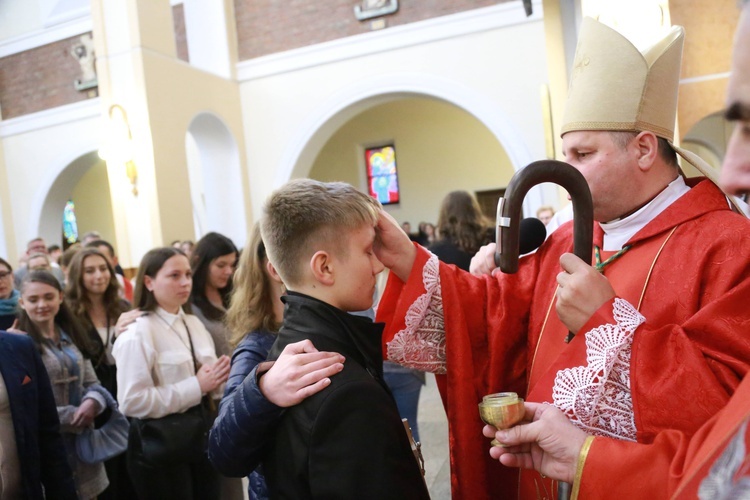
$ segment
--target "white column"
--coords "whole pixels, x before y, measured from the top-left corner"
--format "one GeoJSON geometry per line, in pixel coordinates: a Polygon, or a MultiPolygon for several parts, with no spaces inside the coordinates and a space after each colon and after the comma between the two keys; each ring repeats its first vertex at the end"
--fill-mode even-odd
{"type": "Polygon", "coordinates": [[[183,0],[186,33],[190,64],[195,67],[224,78],[231,79],[234,75],[234,67],[232,63],[235,58],[230,51],[236,46],[234,31],[230,28],[227,2],[223,0],[216,1],[196,0],[183,0]]]}

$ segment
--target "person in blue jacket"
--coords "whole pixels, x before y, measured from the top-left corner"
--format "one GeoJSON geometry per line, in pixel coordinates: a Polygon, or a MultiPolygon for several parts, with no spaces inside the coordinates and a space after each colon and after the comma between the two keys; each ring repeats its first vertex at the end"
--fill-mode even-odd
{"type": "Polygon", "coordinates": [[[61,434],[56,405],[48,376],[38,350],[31,338],[24,335],[0,331],[0,444],[2,451],[3,482],[0,486],[0,498],[49,499],[77,499],[76,490],[61,434]]]}
{"type": "Polygon", "coordinates": [[[287,353],[275,362],[265,362],[283,317],[283,304],[280,299],[284,292],[281,280],[266,255],[258,224],[256,224],[247,247],[243,251],[233,280],[234,290],[225,321],[232,332],[231,344],[235,346],[230,372],[218,416],[210,433],[209,446],[209,458],[218,471],[227,476],[234,477],[248,476],[248,491],[250,500],[263,500],[269,497],[262,469],[259,465],[268,434],[267,429],[274,426],[284,409],[330,385],[329,377],[342,370],[344,358],[336,353],[318,353],[307,340],[288,347],[287,353]]]}

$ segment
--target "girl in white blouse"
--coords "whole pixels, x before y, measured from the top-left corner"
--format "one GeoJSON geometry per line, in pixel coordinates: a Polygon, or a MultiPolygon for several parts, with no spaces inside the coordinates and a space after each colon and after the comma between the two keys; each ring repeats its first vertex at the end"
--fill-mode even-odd
{"type": "MultiPolygon", "coordinates": [[[[191,269],[187,258],[181,250],[171,247],[152,249],[142,259],[137,278],[133,304],[148,314],[139,318],[118,337],[112,353],[117,363],[118,399],[121,411],[127,416],[143,419],[154,419],[185,411],[200,404],[204,395],[209,393],[219,399],[221,386],[228,377],[230,361],[227,355],[217,359],[212,338],[200,321],[189,313],[188,302],[192,285],[191,269]]],[[[157,465],[148,460],[131,441],[128,451],[128,471],[140,499],[186,498],[218,498],[218,476],[204,455],[201,460],[170,465],[157,465]]]]}

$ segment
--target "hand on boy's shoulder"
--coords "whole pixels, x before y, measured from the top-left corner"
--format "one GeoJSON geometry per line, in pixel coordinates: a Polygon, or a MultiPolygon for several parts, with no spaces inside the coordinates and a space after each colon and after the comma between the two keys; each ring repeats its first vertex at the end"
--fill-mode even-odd
{"type": "Polygon", "coordinates": [[[331,383],[330,377],[335,375],[343,369],[344,356],[334,352],[318,352],[310,340],[304,340],[286,346],[272,366],[259,380],[259,387],[263,395],[272,403],[280,407],[289,407],[299,403],[308,397],[321,391],[331,383]]]}

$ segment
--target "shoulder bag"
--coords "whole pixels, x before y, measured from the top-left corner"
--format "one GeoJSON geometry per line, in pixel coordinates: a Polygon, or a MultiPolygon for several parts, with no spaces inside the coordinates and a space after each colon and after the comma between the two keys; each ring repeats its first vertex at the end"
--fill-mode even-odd
{"type": "Polygon", "coordinates": [[[117,402],[109,392],[102,387],[93,386],[88,390],[94,390],[103,396],[110,411],[110,415],[107,421],[99,428],[88,428],[76,436],[76,452],[79,459],[83,462],[89,464],[99,463],[110,459],[123,453],[127,450],[129,429],[130,425],[126,417],[119,411],[117,402]]]}
{"type": "MultiPolygon", "coordinates": [[[[190,408],[184,412],[171,414],[161,418],[149,419],[141,419],[135,418],[131,420],[129,444],[147,460],[156,466],[165,466],[180,463],[190,463],[199,461],[206,455],[208,436],[211,424],[207,409],[207,396],[204,396],[200,404],[190,408]]],[[[195,372],[199,369],[194,350],[191,336],[186,323],[184,323],[188,336],[195,372]]]]}

